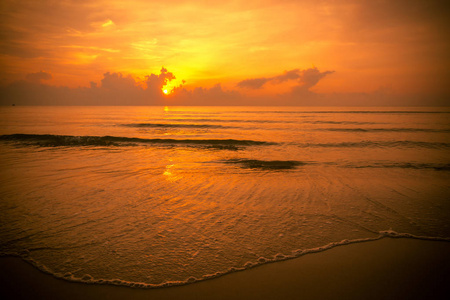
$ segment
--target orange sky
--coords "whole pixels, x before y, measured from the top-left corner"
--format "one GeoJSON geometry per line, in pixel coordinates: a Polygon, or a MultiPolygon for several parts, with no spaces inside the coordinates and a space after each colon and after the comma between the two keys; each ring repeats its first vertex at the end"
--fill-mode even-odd
{"type": "Polygon", "coordinates": [[[310,89],[317,93],[336,93],[373,92],[383,88],[399,93],[449,93],[449,19],[444,7],[439,6],[440,1],[381,1],[283,0],[189,1],[99,0],[23,1],[1,0],[0,86],[24,79],[28,74],[42,71],[52,75],[42,83],[54,86],[88,87],[91,81],[99,83],[106,72],[119,72],[139,80],[152,73],[157,74],[163,65],[177,77],[171,85],[178,85],[185,79],[187,88],[212,87],[219,82],[224,89],[233,89],[245,94],[266,95],[290,90],[296,81],[287,81],[282,84],[266,84],[260,89],[238,88],[237,83],[245,79],[277,76],[288,70],[316,68],[322,72],[333,71],[310,89]]]}

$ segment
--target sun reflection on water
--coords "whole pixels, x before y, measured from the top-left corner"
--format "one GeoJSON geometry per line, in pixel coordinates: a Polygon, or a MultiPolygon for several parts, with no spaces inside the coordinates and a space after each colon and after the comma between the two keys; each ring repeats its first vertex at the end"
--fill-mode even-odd
{"type": "Polygon", "coordinates": [[[183,176],[176,174],[173,170],[175,164],[169,164],[171,165],[167,165],[165,169],[163,174],[166,178],[166,180],[170,182],[174,182],[177,181],[183,177],[183,176]]]}

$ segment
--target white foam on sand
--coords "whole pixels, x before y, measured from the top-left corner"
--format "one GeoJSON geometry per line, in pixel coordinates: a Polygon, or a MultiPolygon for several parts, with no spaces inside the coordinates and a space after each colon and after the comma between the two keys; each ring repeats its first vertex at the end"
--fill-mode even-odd
{"type": "Polygon", "coordinates": [[[211,274],[205,274],[200,278],[192,276],[182,281],[167,281],[160,284],[152,284],[141,282],[132,282],[119,279],[107,279],[95,278],[89,274],[85,274],[80,277],[75,276],[69,272],[63,274],[55,272],[43,264],[29,257],[29,251],[25,250],[20,253],[0,253],[0,256],[17,256],[28,262],[43,272],[51,275],[57,278],[73,282],[92,284],[103,284],[136,288],[150,289],[184,285],[215,278],[235,272],[242,271],[266,264],[300,257],[309,254],[318,253],[340,246],[374,241],[386,238],[403,238],[423,240],[434,241],[450,242],[450,238],[436,237],[418,236],[407,233],[400,233],[390,230],[380,231],[378,237],[356,239],[350,240],[346,239],[338,242],[333,242],[316,248],[295,250],[289,255],[279,253],[272,257],[259,257],[256,262],[248,262],[241,268],[233,267],[225,271],[221,271],[211,274]]]}
{"type": "MultiPolygon", "coordinates": [[[[2,293],[8,299],[112,299],[149,299],[158,300],[169,299],[173,300],[208,299],[251,299],[377,299],[446,299],[450,296],[447,285],[450,278],[450,261],[448,257],[450,243],[410,238],[394,238],[384,236],[374,241],[368,242],[351,243],[344,247],[333,247],[328,251],[320,251],[312,255],[303,255],[298,259],[286,260],[269,264],[265,263],[257,268],[251,268],[244,272],[233,272],[226,276],[176,287],[157,289],[144,289],[137,285],[133,288],[108,284],[89,284],[75,283],[57,279],[39,272],[21,260],[9,257],[0,259],[0,282],[2,293]]],[[[394,237],[400,237],[395,232],[394,237]]]]}

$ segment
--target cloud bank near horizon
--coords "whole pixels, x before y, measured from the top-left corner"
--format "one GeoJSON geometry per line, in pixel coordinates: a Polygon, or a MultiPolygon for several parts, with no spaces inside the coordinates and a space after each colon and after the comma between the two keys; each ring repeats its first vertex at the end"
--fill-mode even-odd
{"type": "Polygon", "coordinates": [[[49,72],[41,71],[27,74],[24,80],[16,81],[6,86],[0,87],[0,105],[91,105],[96,106],[158,105],[187,106],[192,105],[207,106],[248,105],[271,106],[387,106],[450,106],[449,97],[430,97],[395,95],[386,87],[370,93],[317,93],[310,90],[326,77],[336,71],[321,71],[316,67],[305,69],[292,69],[271,77],[250,78],[238,82],[235,89],[225,89],[220,82],[210,88],[200,87],[189,89],[182,84],[173,87],[169,95],[163,94],[163,88],[177,77],[162,66],[159,74],[152,73],[141,79],[118,72],[105,72],[99,83],[91,82],[89,87],[70,88],[63,86],[53,86],[48,84],[54,77],[49,72]],[[290,91],[274,95],[258,96],[247,95],[248,90],[261,90],[268,84],[275,86],[286,82],[295,83],[290,91]]]}

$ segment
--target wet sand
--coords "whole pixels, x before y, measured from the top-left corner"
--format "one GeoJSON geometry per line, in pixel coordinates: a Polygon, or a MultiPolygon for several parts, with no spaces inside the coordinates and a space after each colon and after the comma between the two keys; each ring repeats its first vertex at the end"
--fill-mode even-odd
{"type": "Polygon", "coordinates": [[[158,289],[139,289],[115,286],[75,283],[57,279],[36,269],[19,258],[7,257],[0,258],[1,295],[8,295],[7,299],[183,299],[401,299],[450,299],[450,242],[442,242],[407,239],[384,238],[380,240],[335,247],[323,252],[305,255],[299,258],[268,264],[244,271],[230,274],[214,279],[183,286],[158,289]]]}

